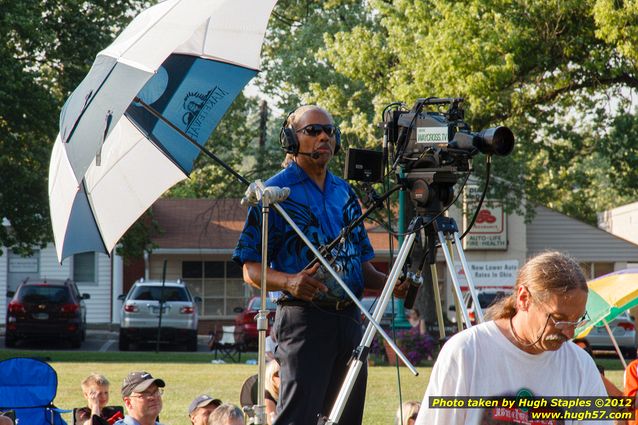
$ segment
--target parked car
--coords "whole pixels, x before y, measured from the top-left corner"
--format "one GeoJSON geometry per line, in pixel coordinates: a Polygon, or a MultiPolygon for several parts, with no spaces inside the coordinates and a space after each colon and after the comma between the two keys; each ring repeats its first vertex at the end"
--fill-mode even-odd
{"type": "MultiPolygon", "coordinates": [[[[256,349],[258,345],[258,334],[255,317],[259,310],[261,305],[261,301],[260,297],[252,297],[248,302],[245,308],[238,307],[234,310],[237,314],[235,317],[235,326],[237,327],[236,331],[242,335],[244,344],[248,349],[256,349]]],[[[269,311],[268,316],[268,327],[266,335],[267,337],[269,335],[275,317],[276,305],[272,299],[268,298],[266,300],[266,309],[269,311]]]]}
{"type": "Polygon", "coordinates": [[[167,344],[184,344],[188,351],[197,351],[197,333],[199,317],[199,311],[197,303],[202,301],[200,297],[193,297],[187,286],[181,280],[173,281],[166,281],[163,286],[162,281],[145,281],[141,280],[134,283],[126,296],[122,295],[118,298],[123,299],[120,317],[119,346],[120,351],[128,351],[131,343],[157,342],[160,316],[160,299],[162,307],[160,343],[167,344]]]}
{"type": "Polygon", "coordinates": [[[76,284],[70,280],[50,280],[46,279],[32,282],[26,281],[20,284],[8,305],[6,319],[5,346],[14,347],[19,339],[50,337],[60,338],[69,340],[73,348],[79,348],[86,337],[86,306],[84,300],[90,298],[90,294],[80,294],[76,284]]]}
{"type": "MultiPolygon", "coordinates": [[[[385,327],[390,327],[398,311],[398,304],[399,300],[395,300],[394,313],[393,312],[392,301],[388,302],[379,324],[385,327]]],[[[372,316],[378,302],[378,298],[373,296],[365,296],[361,299],[361,303],[366,309],[372,316]]],[[[362,318],[365,317],[362,313],[362,318]]]]}
{"type": "MultiPolygon", "coordinates": [[[[624,357],[635,359],[637,346],[635,319],[626,311],[609,323],[610,328],[624,357]]],[[[593,328],[586,337],[590,344],[592,350],[614,350],[614,347],[606,328],[603,326],[593,328]]]]}
{"type": "MultiPolygon", "coordinates": [[[[512,289],[508,288],[476,288],[479,303],[483,314],[485,314],[485,310],[502,298],[509,296],[512,292],[512,289]]],[[[476,323],[476,316],[473,299],[470,292],[468,291],[463,292],[463,302],[467,309],[470,320],[472,323],[476,323]]],[[[454,313],[451,318],[452,322],[456,323],[456,316],[454,313]]],[[[449,307],[451,312],[455,312],[455,306],[453,305],[449,307]]]]}

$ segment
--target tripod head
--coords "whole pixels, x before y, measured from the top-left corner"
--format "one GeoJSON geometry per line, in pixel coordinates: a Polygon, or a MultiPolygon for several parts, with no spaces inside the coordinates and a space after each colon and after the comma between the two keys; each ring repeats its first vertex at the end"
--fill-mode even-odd
{"type": "Polygon", "coordinates": [[[407,177],[403,178],[401,182],[404,188],[408,191],[415,210],[416,215],[439,215],[453,203],[454,199],[454,186],[458,180],[458,176],[455,172],[441,171],[435,172],[422,170],[409,173],[407,177]]]}

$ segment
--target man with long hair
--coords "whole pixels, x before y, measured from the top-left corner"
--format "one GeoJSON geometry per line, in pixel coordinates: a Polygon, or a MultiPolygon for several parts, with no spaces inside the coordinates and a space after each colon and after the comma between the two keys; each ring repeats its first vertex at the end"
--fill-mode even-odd
{"type": "MultiPolygon", "coordinates": [[[[452,337],[443,347],[432,372],[416,425],[493,424],[527,424],[531,423],[564,424],[563,418],[540,422],[532,418],[533,409],[520,409],[516,407],[454,408],[433,408],[429,402],[440,396],[472,396],[476,398],[496,397],[514,400],[533,397],[606,396],[605,388],[592,358],[583,350],[571,342],[576,328],[585,324],[588,289],[585,278],[576,260],[558,252],[546,252],[530,259],[520,270],[512,295],[499,301],[487,311],[486,317],[490,320],[465,330],[452,337]]],[[[612,423],[598,420],[591,424],[612,423]]]]}

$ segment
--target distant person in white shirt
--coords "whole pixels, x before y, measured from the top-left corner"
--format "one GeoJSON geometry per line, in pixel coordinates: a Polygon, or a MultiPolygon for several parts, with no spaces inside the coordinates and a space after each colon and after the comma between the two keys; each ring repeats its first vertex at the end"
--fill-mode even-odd
{"type": "MultiPolygon", "coordinates": [[[[489,309],[486,316],[491,320],[465,330],[452,337],[443,347],[436,362],[415,425],[440,425],[527,424],[536,422],[531,417],[531,409],[507,408],[436,408],[429,406],[438,396],[509,397],[535,397],[603,396],[607,394],[599,373],[591,356],[569,340],[574,336],[575,328],[585,323],[588,291],[586,280],[577,262],[573,259],[559,252],[545,252],[531,259],[521,268],[512,295],[502,300],[489,309]]],[[[580,424],[604,425],[611,422],[597,420],[576,422],[580,424]]],[[[547,424],[560,424],[573,422],[560,420],[541,422],[547,424]]]]}

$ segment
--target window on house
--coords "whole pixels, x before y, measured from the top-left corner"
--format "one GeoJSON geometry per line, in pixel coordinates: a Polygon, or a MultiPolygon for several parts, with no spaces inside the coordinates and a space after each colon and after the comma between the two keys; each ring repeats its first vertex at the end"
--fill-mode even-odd
{"type": "Polygon", "coordinates": [[[585,263],[580,263],[580,267],[588,280],[594,279],[614,271],[614,263],[608,262],[583,262],[585,263]]]}
{"type": "Polygon", "coordinates": [[[252,292],[243,281],[242,269],[232,261],[182,261],[182,276],[192,293],[201,297],[203,301],[201,315],[208,318],[232,318],[235,314],[233,310],[237,307],[244,307],[251,296],[252,292]]]}
{"type": "Polygon", "coordinates": [[[75,254],[73,257],[73,280],[78,283],[96,283],[96,258],[94,252],[86,252],[88,253],[75,254]]]}

